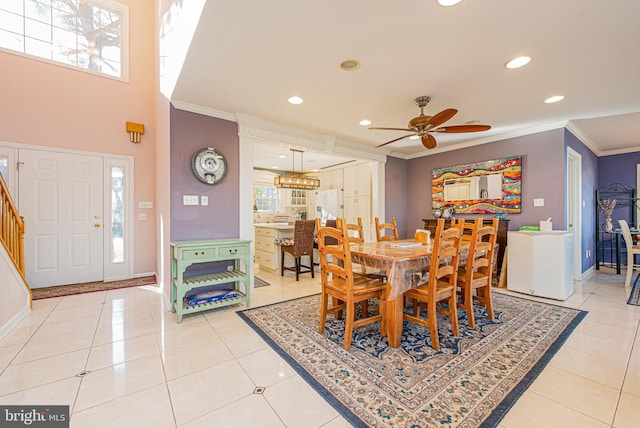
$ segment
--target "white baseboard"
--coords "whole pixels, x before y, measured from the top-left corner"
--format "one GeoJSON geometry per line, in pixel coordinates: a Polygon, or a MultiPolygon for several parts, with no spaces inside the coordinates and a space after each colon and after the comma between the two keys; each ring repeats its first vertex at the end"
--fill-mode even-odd
{"type": "Polygon", "coordinates": [[[0,327],[0,340],[10,332],[12,331],[14,327],[18,325],[18,324],[31,310],[28,301],[25,307],[24,307],[6,323],[0,327]]]}

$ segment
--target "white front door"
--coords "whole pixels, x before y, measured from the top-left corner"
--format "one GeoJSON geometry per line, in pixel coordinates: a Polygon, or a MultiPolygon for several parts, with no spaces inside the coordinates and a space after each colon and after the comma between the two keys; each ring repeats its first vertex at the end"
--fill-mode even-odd
{"type": "Polygon", "coordinates": [[[20,166],[19,173],[20,212],[26,220],[25,246],[25,275],[30,287],[35,288],[103,280],[103,188],[103,157],[36,150],[20,149],[18,154],[20,166]]]}

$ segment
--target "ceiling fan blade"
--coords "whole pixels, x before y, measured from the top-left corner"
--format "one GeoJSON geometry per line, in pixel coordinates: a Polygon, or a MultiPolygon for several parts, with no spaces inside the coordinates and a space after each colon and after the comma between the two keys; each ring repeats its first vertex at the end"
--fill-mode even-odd
{"type": "Polygon", "coordinates": [[[368,129],[373,130],[397,130],[413,132],[413,130],[412,129],[404,128],[397,128],[379,127],[371,127],[368,129]]]}
{"type": "Polygon", "coordinates": [[[392,143],[403,139],[417,134],[415,133],[411,133],[392,140],[382,144],[376,146],[376,148],[384,146],[392,143]]]}
{"type": "Polygon", "coordinates": [[[421,137],[422,144],[428,149],[432,149],[436,147],[436,141],[434,137],[430,134],[426,134],[421,137]]]}
{"type": "Polygon", "coordinates": [[[453,125],[455,126],[441,127],[431,131],[433,132],[444,133],[455,133],[476,132],[486,131],[492,128],[488,125],[453,125]]]}
{"type": "Polygon", "coordinates": [[[425,124],[426,129],[428,130],[440,125],[445,122],[451,119],[458,111],[457,109],[449,108],[438,113],[430,118],[425,124]]]}

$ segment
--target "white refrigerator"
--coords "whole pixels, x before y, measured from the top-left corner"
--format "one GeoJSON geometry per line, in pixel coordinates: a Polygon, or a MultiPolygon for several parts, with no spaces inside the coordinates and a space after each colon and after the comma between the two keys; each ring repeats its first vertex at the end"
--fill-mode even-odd
{"type": "Polygon", "coordinates": [[[562,300],[569,298],[574,293],[574,268],[573,233],[559,230],[546,232],[534,231],[509,231],[507,239],[507,289],[536,296],[562,300]]]}
{"type": "Polygon", "coordinates": [[[343,194],[342,190],[336,189],[329,190],[316,191],[315,208],[315,218],[320,218],[322,226],[326,224],[326,220],[330,220],[343,217],[343,194]]]}

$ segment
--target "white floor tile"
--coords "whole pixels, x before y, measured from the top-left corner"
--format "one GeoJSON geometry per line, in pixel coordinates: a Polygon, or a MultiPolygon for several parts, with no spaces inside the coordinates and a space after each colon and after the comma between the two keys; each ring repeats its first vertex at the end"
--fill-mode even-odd
{"type": "MultiPolygon", "coordinates": [[[[70,404],[72,412],[71,427],[177,427],[238,426],[343,428],[351,425],[334,410],[274,351],[235,313],[246,308],[238,305],[186,316],[179,325],[155,287],[131,288],[34,301],[33,310],[0,341],[0,402],[4,404],[70,404]],[[253,394],[255,386],[267,387],[263,394],[253,394]],[[91,372],[86,377],[76,377],[83,369],[91,372]]],[[[627,304],[623,276],[600,271],[585,281],[577,282],[574,296],[560,304],[589,311],[585,318],[534,383],[523,395],[499,424],[502,428],[539,427],[636,427],[640,412],[640,308],[627,304]]],[[[317,294],[320,290],[320,279],[302,275],[298,283],[288,271],[283,279],[278,273],[260,272],[258,276],[272,285],[254,289],[251,307],[317,294]]]]}

